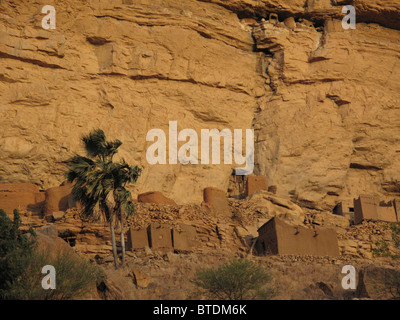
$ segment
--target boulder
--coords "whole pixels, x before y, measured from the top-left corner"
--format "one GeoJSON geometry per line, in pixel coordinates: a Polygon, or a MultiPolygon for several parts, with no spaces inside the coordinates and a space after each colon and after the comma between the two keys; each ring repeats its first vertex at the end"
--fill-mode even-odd
{"type": "Polygon", "coordinates": [[[255,19],[249,18],[244,18],[240,20],[241,23],[252,27],[260,25],[259,24],[255,19]]]}
{"type": "Polygon", "coordinates": [[[251,195],[248,201],[253,209],[266,213],[268,217],[278,217],[284,220],[288,223],[294,225],[303,225],[305,219],[305,215],[302,209],[297,205],[288,199],[283,198],[273,195],[266,191],[258,191],[251,195]]]}
{"type": "Polygon", "coordinates": [[[357,279],[356,297],[361,298],[368,298],[376,300],[379,299],[383,299],[384,300],[400,298],[400,270],[391,267],[370,265],[362,267],[359,271],[357,279]]]}
{"type": "Polygon", "coordinates": [[[35,229],[35,232],[38,233],[54,238],[58,237],[58,233],[57,226],[55,225],[46,225],[39,228],[35,229]]]}
{"type": "Polygon", "coordinates": [[[65,215],[65,212],[63,211],[54,211],[54,212],[49,215],[48,215],[45,217],[48,222],[53,222],[61,220],[65,215]]]}
{"type": "Polygon", "coordinates": [[[138,195],[138,202],[145,203],[151,203],[169,205],[176,205],[175,201],[164,196],[161,192],[157,191],[150,191],[152,192],[148,192],[141,194],[138,195]]]}
{"type": "Polygon", "coordinates": [[[332,285],[324,282],[317,282],[308,286],[304,289],[303,289],[307,294],[312,295],[310,294],[317,295],[317,300],[334,299],[335,299],[332,285]]]}
{"type": "Polygon", "coordinates": [[[285,26],[290,29],[293,30],[296,28],[296,23],[294,18],[293,17],[289,17],[284,20],[284,22],[285,26]]]}
{"type": "Polygon", "coordinates": [[[314,215],[313,218],[313,223],[315,224],[333,227],[340,227],[345,229],[349,228],[350,224],[350,222],[348,218],[344,216],[337,215],[327,212],[318,212],[320,213],[314,215]]]}
{"type": "Polygon", "coordinates": [[[137,268],[132,268],[130,275],[133,279],[133,282],[137,287],[142,288],[147,288],[148,286],[151,282],[151,277],[146,273],[137,268]]]}
{"type": "Polygon", "coordinates": [[[75,255],[75,253],[71,247],[68,243],[58,236],[58,232],[56,226],[46,226],[36,229],[36,237],[38,245],[37,244],[36,250],[45,252],[49,253],[50,257],[55,257],[61,253],[68,255],[75,255]]]}
{"type": "Polygon", "coordinates": [[[131,271],[126,268],[120,268],[116,270],[111,262],[108,266],[103,267],[105,278],[97,287],[98,294],[102,300],[132,300],[136,299],[135,294],[137,287],[134,283],[134,281],[128,281],[131,280],[127,277],[132,277],[131,271]]]}

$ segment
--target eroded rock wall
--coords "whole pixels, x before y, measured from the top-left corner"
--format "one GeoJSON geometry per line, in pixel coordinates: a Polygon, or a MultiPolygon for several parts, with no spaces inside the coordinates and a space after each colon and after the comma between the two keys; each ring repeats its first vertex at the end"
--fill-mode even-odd
{"type": "Polygon", "coordinates": [[[339,20],[327,21],[321,31],[300,24],[293,30],[267,23],[255,30],[255,37],[261,50],[265,52],[266,76],[274,93],[255,118],[254,125],[258,131],[256,149],[256,161],[260,174],[266,175],[268,183],[278,185],[278,192],[291,195],[305,205],[322,209],[331,208],[340,198],[349,202],[359,194],[374,193],[383,198],[392,198],[399,194],[400,126],[400,32],[374,24],[359,23],[355,30],[343,30],[339,20]]]}
{"type": "Polygon", "coordinates": [[[200,134],[200,129],[239,129],[254,128],[256,133],[255,173],[266,175],[268,185],[276,185],[279,195],[288,196],[310,207],[328,209],[340,200],[349,200],[361,193],[376,193],[383,197],[399,196],[400,124],[400,18],[398,1],[359,1],[355,4],[357,11],[357,29],[344,31],[340,26],[341,11],[344,1],[307,0],[277,1],[228,0],[184,1],[163,0],[75,1],[71,0],[49,1],[0,1],[0,177],[1,182],[30,181],[46,189],[63,181],[64,161],[75,152],[83,153],[79,138],[93,128],[101,127],[109,138],[123,140],[120,157],[145,169],[133,192],[160,191],[178,203],[201,203],[203,187],[215,187],[226,190],[234,165],[166,165],[150,166],[146,160],[146,132],[157,127],[168,133],[168,121],[178,120],[178,130],[193,128],[200,134]],[[266,18],[271,11],[277,13],[280,21],[290,16],[312,20],[316,28],[298,24],[292,31],[281,24],[270,29],[259,19],[266,18]],[[41,26],[41,8],[47,4],[54,5],[57,13],[56,30],[43,30],[41,26]],[[255,18],[250,24],[241,18],[255,18]]]}
{"type": "Polygon", "coordinates": [[[200,129],[224,128],[241,129],[251,128],[254,112],[259,106],[258,98],[265,94],[264,82],[256,70],[258,57],[253,51],[253,41],[250,32],[243,29],[236,14],[218,5],[187,0],[178,2],[157,0],[153,1],[86,1],[59,1],[55,4],[57,17],[56,29],[46,31],[41,28],[41,7],[49,1],[9,1],[1,3],[0,71],[1,121],[0,145],[2,150],[0,175],[2,181],[31,181],[45,187],[57,185],[63,180],[64,161],[74,152],[83,153],[79,138],[93,128],[102,128],[110,139],[118,138],[124,142],[119,156],[144,168],[138,187],[142,192],[156,190],[161,191],[181,203],[202,200],[202,188],[212,186],[227,189],[232,165],[194,166],[170,165],[150,166],[146,160],[146,149],[153,142],[146,142],[146,133],[153,128],[163,129],[168,136],[168,121],[178,120],[178,131],[189,127],[200,133],[200,129]]]}

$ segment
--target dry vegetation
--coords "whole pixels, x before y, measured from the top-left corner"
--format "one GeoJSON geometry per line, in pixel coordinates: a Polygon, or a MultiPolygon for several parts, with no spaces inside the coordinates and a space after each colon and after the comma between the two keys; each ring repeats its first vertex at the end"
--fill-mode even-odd
{"type": "MultiPolygon", "coordinates": [[[[241,254],[233,254],[228,251],[220,250],[216,252],[182,254],[149,252],[137,252],[134,257],[130,256],[127,265],[124,269],[116,271],[107,262],[104,266],[108,277],[108,286],[115,289],[108,292],[107,296],[101,298],[114,299],[152,299],[161,300],[184,299],[204,299],[208,298],[199,294],[197,288],[190,282],[199,268],[215,267],[221,264],[245,256],[241,254]],[[135,285],[132,275],[132,270],[138,270],[148,278],[145,288],[135,285]]],[[[342,267],[347,264],[353,264],[357,269],[362,266],[371,265],[371,261],[360,259],[296,256],[275,256],[257,257],[253,256],[248,258],[261,264],[273,277],[271,284],[279,293],[272,299],[287,300],[295,299],[302,300],[311,300],[332,299],[339,300],[355,298],[355,291],[345,291],[341,286],[341,281],[344,276],[341,272],[342,267]]],[[[376,265],[386,265],[389,261],[383,260],[372,263],[376,265]]]]}

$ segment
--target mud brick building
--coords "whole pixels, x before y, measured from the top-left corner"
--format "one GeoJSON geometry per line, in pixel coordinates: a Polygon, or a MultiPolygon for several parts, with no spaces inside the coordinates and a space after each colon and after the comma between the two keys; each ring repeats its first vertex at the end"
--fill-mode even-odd
{"type": "Polygon", "coordinates": [[[247,179],[246,193],[248,197],[249,196],[256,191],[263,190],[267,190],[267,185],[266,178],[263,176],[249,176],[247,179]]]}
{"type": "Polygon", "coordinates": [[[360,224],[364,220],[380,221],[395,222],[399,221],[400,211],[399,200],[387,201],[389,202],[380,201],[375,197],[371,195],[360,195],[358,199],[354,199],[354,220],[355,224],[360,224]]]}
{"type": "Polygon", "coordinates": [[[335,230],[327,228],[308,229],[300,226],[293,226],[286,223],[280,218],[274,217],[258,229],[259,236],[255,246],[258,253],[261,254],[286,254],[305,255],[328,256],[339,256],[339,252],[337,236],[335,230]]]}
{"type": "Polygon", "coordinates": [[[179,252],[185,251],[189,251],[195,247],[197,243],[197,237],[196,228],[192,226],[183,224],[179,224],[179,225],[173,228],[172,231],[172,241],[174,250],[181,251],[179,252]]]}
{"type": "Polygon", "coordinates": [[[142,249],[147,246],[158,251],[190,251],[197,246],[197,235],[196,228],[192,226],[184,224],[178,224],[173,226],[168,224],[152,223],[145,229],[139,229],[137,230],[130,228],[127,233],[127,249],[132,251],[142,249]]]}
{"type": "Polygon", "coordinates": [[[148,248],[149,246],[148,238],[147,234],[147,230],[145,229],[134,230],[133,228],[130,228],[127,233],[127,250],[131,250],[142,249],[147,246],[148,248]]]}
{"type": "Polygon", "coordinates": [[[226,217],[231,217],[232,213],[225,193],[224,191],[213,187],[208,187],[203,190],[203,201],[202,205],[206,207],[210,210],[210,213],[217,217],[225,216],[226,217]]]}
{"type": "Polygon", "coordinates": [[[168,224],[163,224],[153,223],[148,226],[147,229],[148,240],[151,248],[158,250],[165,251],[172,250],[173,246],[172,239],[172,226],[168,224]]]}
{"type": "Polygon", "coordinates": [[[45,201],[45,193],[40,191],[36,185],[28,183],[14,183],[10,184],[0,184],[0,209],[3,209],[7,214],[12,215],[14,209],[18,209],[26,211],[30,211],[34,214],[40,215],[43,208],[45,201]]]}
{"type": "Polygon", "coordinates": [[[350,204],[346,203],[340,202],[335,206],[333,210],[333,214],[338,215],[345,217],[349,220],[349,221],[352,226],[354,223],[354,207],[349,205],[350,204]]]}

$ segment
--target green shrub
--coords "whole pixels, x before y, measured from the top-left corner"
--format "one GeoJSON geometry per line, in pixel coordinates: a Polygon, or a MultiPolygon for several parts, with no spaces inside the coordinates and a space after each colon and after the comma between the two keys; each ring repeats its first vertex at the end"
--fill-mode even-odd
{"type": "Polygon", "coordinates": [[[12,299],[33,300],[60,300],[79,299],[92,290],[96,290],[96,284],[100,282],[102,278],[102,273],[98,267],[92,263],[74,254],[69,254],[65,252],[58,253],[56,256],[51,256],[47,251],[37,251],[31,257],[25,271],[22,276],[11,283],[4,298],[12,299]],[[41,273],[42,267],[46,265],[53,265],[56,271],[56,289],[50,289],[46,290],[42,288],[42,280],[45,275],[41,273]]]}
{"type": "Polygon", "coordinates": [[[378,288],[378,292],[387,294],[392,299],[396,300],[400,300],[400,270],[398,269],[393,272],[389,272],[386,275],[383,280],[383,289],[379,290],[378,288]]]}
{"type": "Polygon", "coordinates": [[[211,298],[226,300],[261,299],[270,299],[276,294],[275,289],[268,285],[272,279],[271,275],[265,271],[262,267],[246,259],[242,259],[223,264],[215,269],[211,268],[203,269],[197,272],[194,279],[190,281],[200,288],[200,293],[204,293],[211,298]]]}
{"type": "Polygon", "coordinates": [[[400,222],[396,222],[398,223],[391,223],[390,226],[392,233],[392,238],[395,248],[400,248],[400,222]]]}
{"type": "Polygon", "coordinates": [[[389,257],[393,259],[399,259],[400,257],[400,222],[396,222],[398,223],[390,223],[389,226],[391,230],[392,234],[391,235],[394,247],[395,252],[393,254],[389,248],[389,242],[384,240],[378,241],[375,243],[376,247],[373,251],[374,255],[378,257],[389,257]]]}
{"type": "Polygon", "coordinates": [[[380,257],[390,257],[391,255],[391,253],[389,249],[389,244],[386,240],[375,241],[376,248],[373,249],[373,252],[375,256],[380,257]]]}
{"type": "Polygon", "coordinates": [[[20,223],[19,213],[15,210],[13,223],[1,209],[0,211],[0,299],[13,299],[43,300],[54,299],[61,300],[79,298],[96,288],[96,284],[102,280],[103,274],[97,266],[72,252],[65,251],[61,251],[56,254],[52,254],[48,251],[40,250],[35,246],[36,240],[34,236],[30,240],[18,230],[20,223]],[[53,265],[56,271],[56,289],[50,289],[46,290],[42,288],[42,279],[46,276],[40,272],[45,265],[53,265]]]}
{"type": "Polygon", "coordinates": [[[19,229],[21,222],[18,210],[14,210],[14,219],[12,222],[4,210],[0,210],[0,299],[4,299],[8,289],[15,280],[22,278],[31,258],[34,254],[34,246],[36,242],[33,230],[29,230],[33,236],[30,241],[26,235],[19,233],[19,229]]]}

